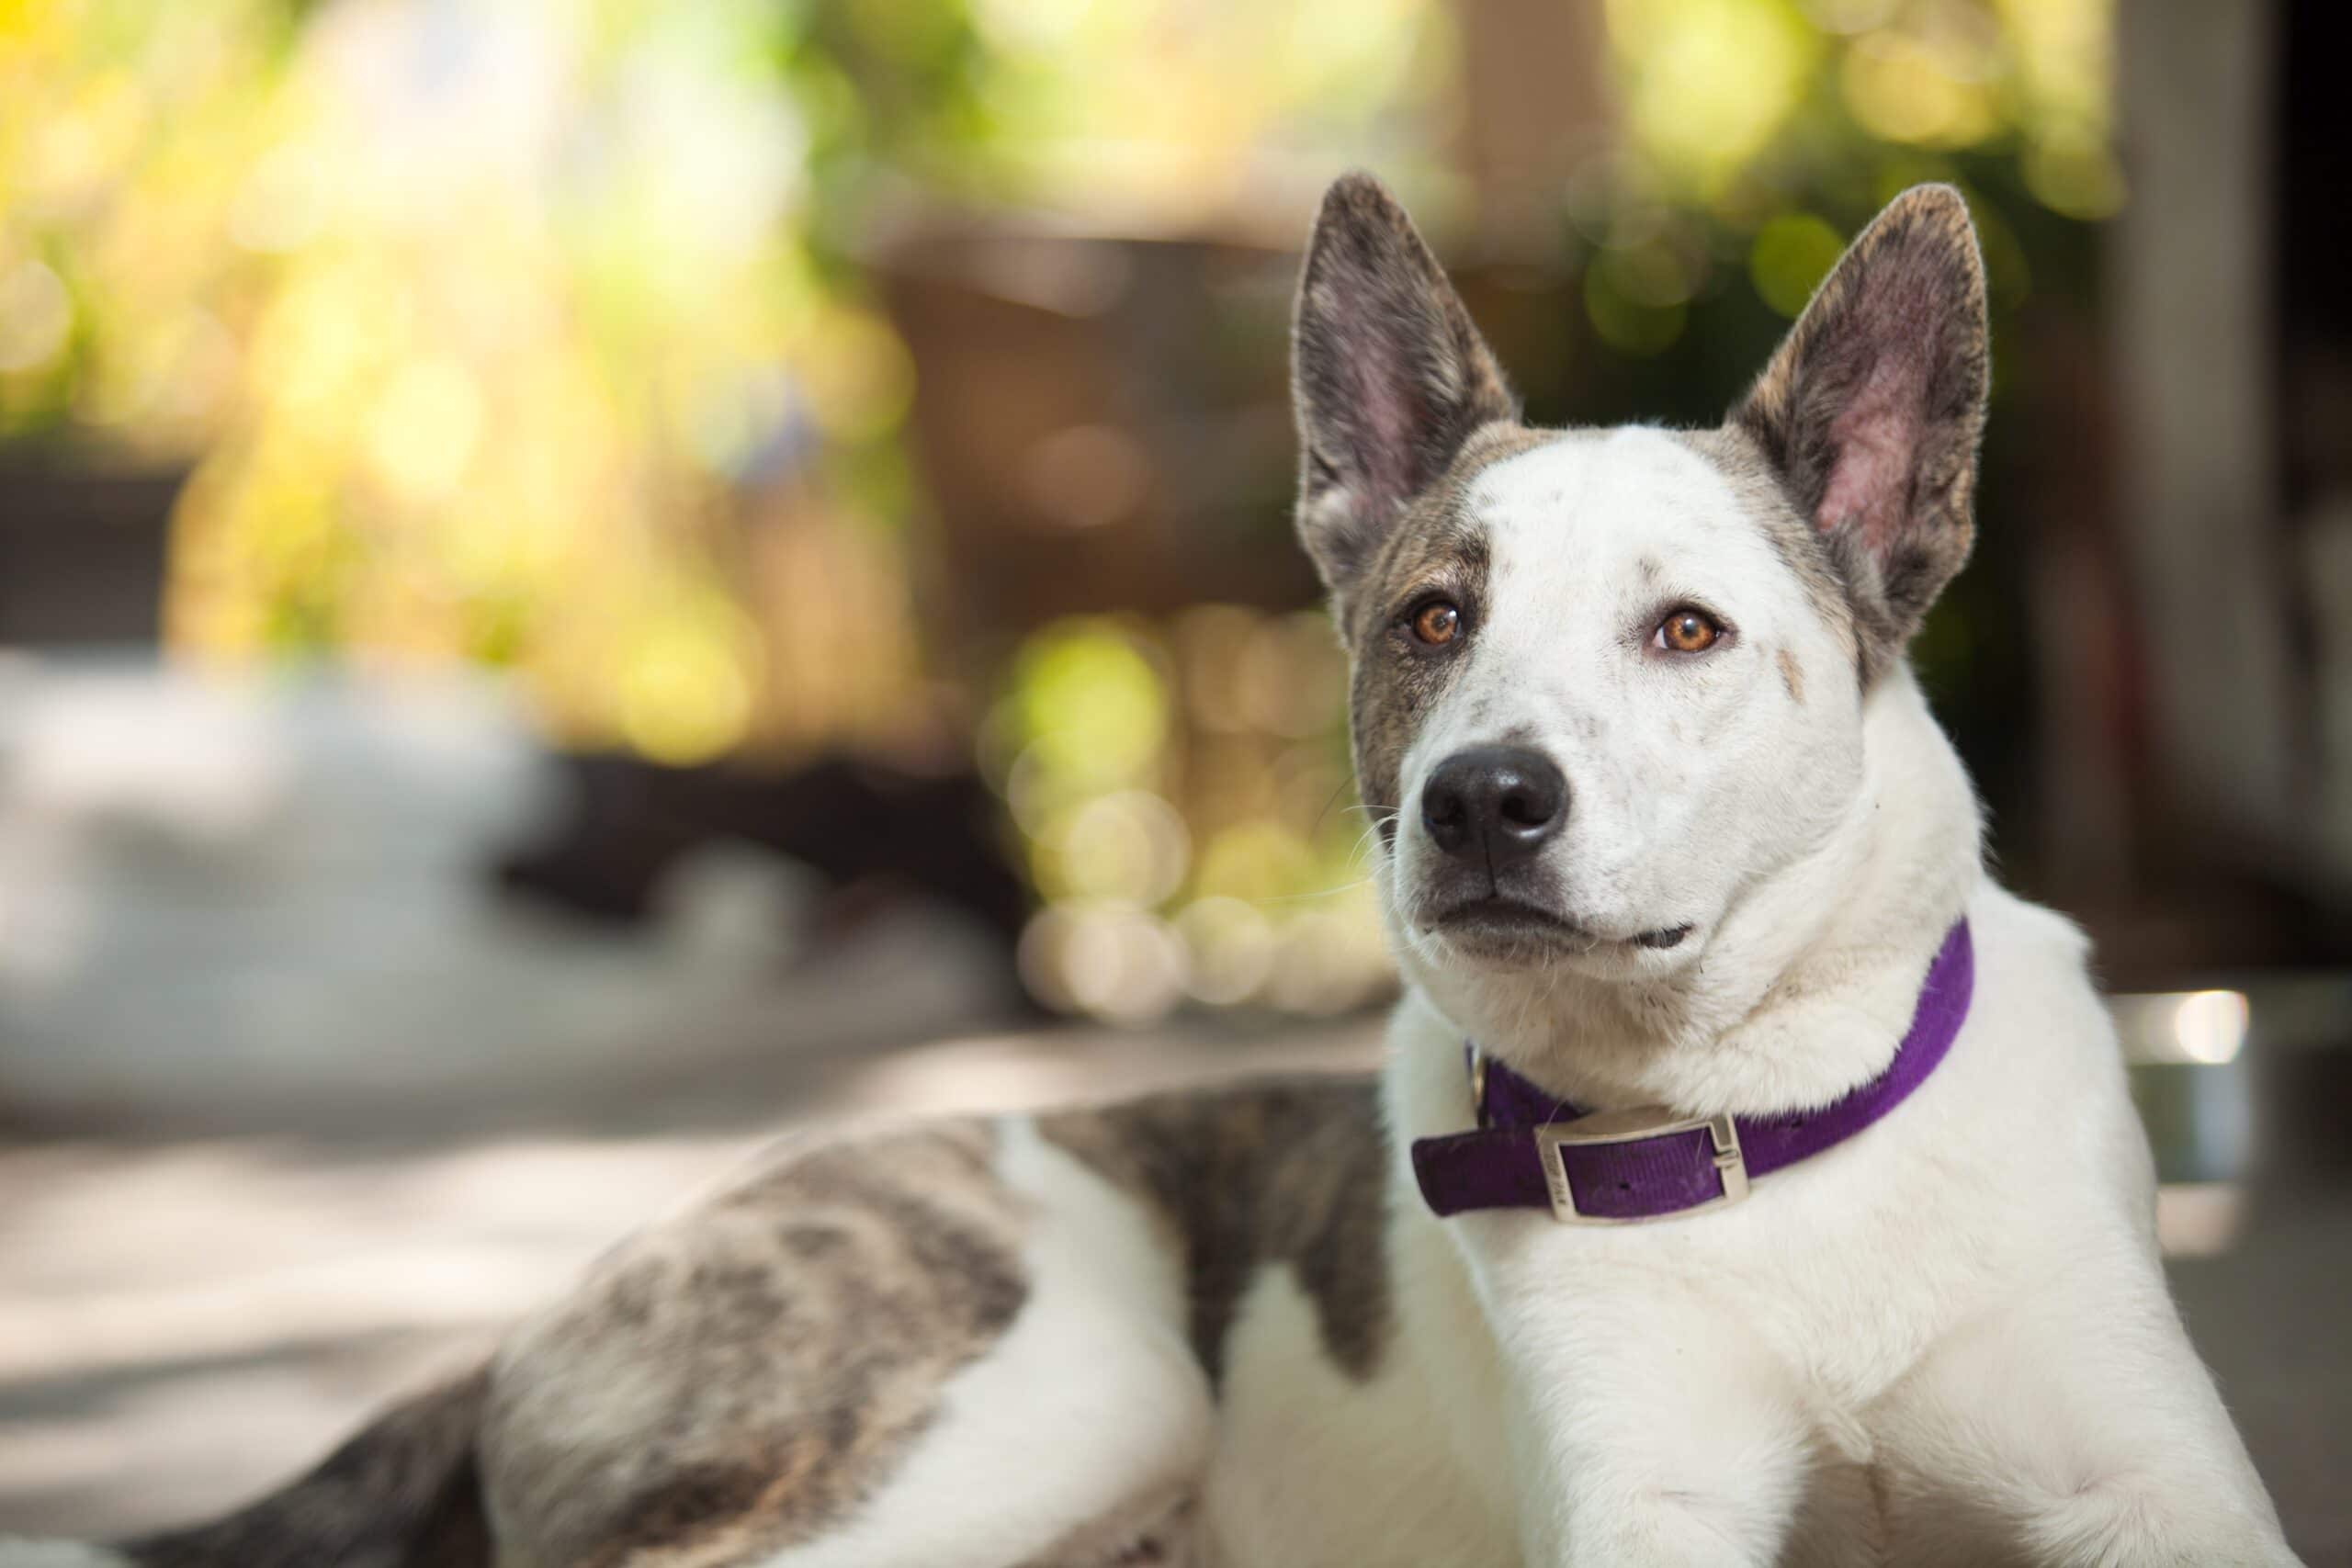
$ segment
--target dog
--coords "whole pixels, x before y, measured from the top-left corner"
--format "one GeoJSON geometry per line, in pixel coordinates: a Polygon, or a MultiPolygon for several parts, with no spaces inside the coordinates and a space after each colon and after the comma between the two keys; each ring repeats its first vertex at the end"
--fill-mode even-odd
{"type": "Polygon", "coordinates": [[[1973,790],[1906,667],[1905,642],[1967,554],[1989,375],[1984,275],[1963,199],[1942,186],[1902,195],[1855,240],[1744,399],[1714,430],[1532,430],[1468,314],[1402,209],[1373,178],[1348,175],[1326,196],[1306,259],[1293,328],[1302,474],[1296,521],[1351,657],[1352,737],[1384,922],[1405,983],[1380,1076],[1290,1080],[795,1145],[694,1211],[627,1241],[470,1374],[392,1409],[300,1481],[220,1523],[106,1549],[24,1546],[5,1562],[187,1568],[498,1563],[504,1568],[1108,1568],[1114,1564],[1946,1565],[2276,1566],[2293,1562],[2269,1500],[2168,1299],[2154,1229],[2154,1167],[2077,931],[1988,878],[1973,790]]]}

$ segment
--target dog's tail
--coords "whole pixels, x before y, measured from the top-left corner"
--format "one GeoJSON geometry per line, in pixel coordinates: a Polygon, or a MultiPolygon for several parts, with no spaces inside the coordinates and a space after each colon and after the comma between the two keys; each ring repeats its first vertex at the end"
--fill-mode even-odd
{"type": "Polygon", "coordinates": [[[233,1514],[204,1526],[124,1541],[104,1548],[0,1540],[0,1568],[490,1568],[494,1558],[481,1506],[475,1450],[488,1373],[482,1369],[404,1401],[352,1437],[300,1479],[233,1514]]]}

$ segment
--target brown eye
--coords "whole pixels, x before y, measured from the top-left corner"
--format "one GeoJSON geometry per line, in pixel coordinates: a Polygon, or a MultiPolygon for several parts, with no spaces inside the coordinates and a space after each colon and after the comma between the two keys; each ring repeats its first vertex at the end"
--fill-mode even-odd
{"type": "Polygon", "coordinates": [[[1460,635],[1461,618],[1459,609],[1448,601],[1435,600],[1425,604],[1415,614],[1411,624],[1414,634],[1421,643],[1434,647],[1449,644],[1460,635]]]}
{"type": "Polygon", "coordinates": [[[1695,653],[1706,650],[1717,641],[1722,632],[1721,625],[1703,612],[1687,606],[1673,611],[1657,626],[1655,646],[1669,652],[1695,653]]]}

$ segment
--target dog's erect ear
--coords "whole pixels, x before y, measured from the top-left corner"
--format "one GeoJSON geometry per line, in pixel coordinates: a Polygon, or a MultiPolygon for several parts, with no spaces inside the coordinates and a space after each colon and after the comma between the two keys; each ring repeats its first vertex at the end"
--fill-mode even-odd
{"type": "Polygon", "coordinates": [[[1859,236],[1824,283],[1732,420],[1759,442],[1802,513],[1818,530],[1841,574],[1855,612],[1866,676],[1897,656],[1938,593],[1966,559],[1973,536],[1973,491],[1989,377],[1985,285],[1978,247],[1963,198],[1949,186],[1922,186],[1899,197],[1859,236]]]}
{"type": "Polygon", "coordinates": [[[1410,499],[1442,474],[1470,434],[1487,423],[1515,417],[1516,407],[1495,361],[1430,250],[1387,190],[1368,175],[1351,174],[1335,182],[1325,197],[1305,262],[1295,313],[1293,388],[1302,452],[1297,528],[1328,588],[1342,594],[1410,499]]]}

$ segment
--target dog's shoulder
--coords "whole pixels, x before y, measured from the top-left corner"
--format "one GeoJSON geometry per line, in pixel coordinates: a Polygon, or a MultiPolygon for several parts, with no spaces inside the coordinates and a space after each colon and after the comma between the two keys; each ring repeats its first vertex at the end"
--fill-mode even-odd
{"type": "Polygon", "coordinates": [[[2093,948],[2089,936],[2077,923],[2061,912],[2028,899],[1987,878],[1982,885],[1970,910],[1973,928],[1991,928],[2033,962],[2073,973],[2088,984],[2093,948]]]}
{"type": "Polygon", "coordinates": [[[2020,897],[1986,877],[1972,899],[1968,914],[1974,952],[1975,985],[1971,1012],[1999,1030],[2044,1038],[2060,1033],[2101,1055],[2115,1055],[2114,1032],[2098,987],[2091,941],[2082,928],[2064,915],[2020,897]]]}
{"type": "Polygon", "coordinates": [[[1970,907],[1976,953],[1976,983],[1965,1040],[1973,1062],[1962,1070],[1990,1113],[1979,1118],[1978,1139],[1997,1144],[2018,1168],[2040,1171],[2044,1203],[2053,1189],[2079,1192],[2103,1213],[2119,1198],[2136,1214],[2153,1190],[2154,1172],[2144,1132],[2132,1101],[2124,1055],[2112,1016],[2098,986],[2092,943],[2073,920],[1987,883],[1970,907]]]}

